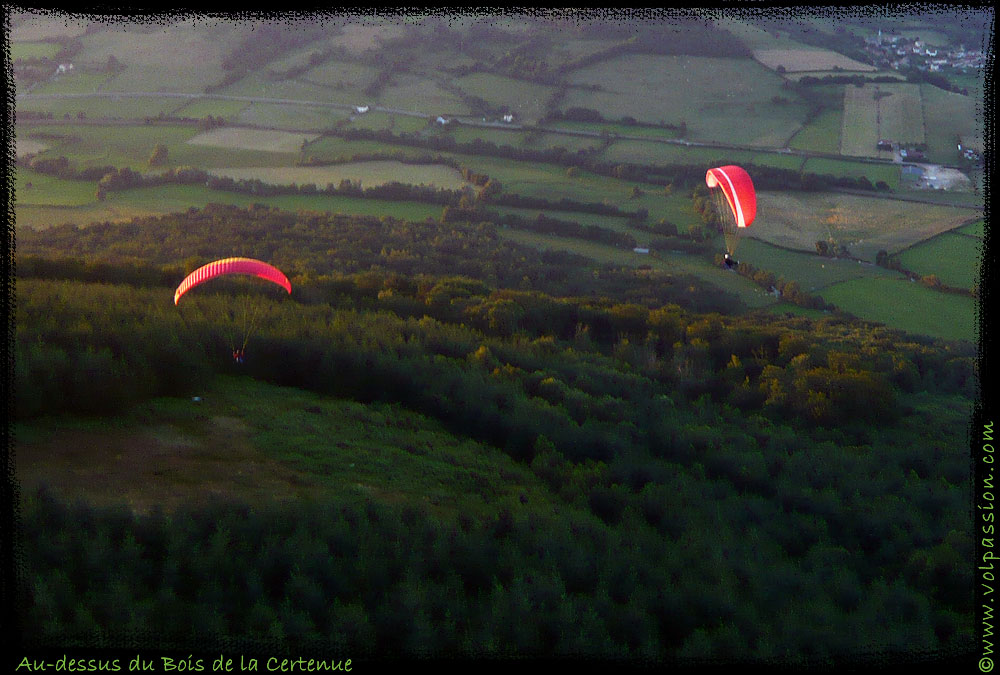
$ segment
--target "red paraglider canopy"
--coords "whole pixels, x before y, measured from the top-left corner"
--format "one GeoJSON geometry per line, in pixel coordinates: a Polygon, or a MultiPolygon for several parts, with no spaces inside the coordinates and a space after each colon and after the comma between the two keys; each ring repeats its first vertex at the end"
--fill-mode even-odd
{"type": "Polygon", "coordinates": [[[720,188],[723,192],[734,216],[736,227],[743,228],[750,226],[756,216],[756,196],[754,187],[750,177],[745,170],[738,166],[732,165],[709,169],[706,175],[706,183],[709,188],[720,188]]]}
{"type": "Polygon", "coordinates": [[[258,260],[247,258],[236,257],[218,260],[205,265],[197,269],[187,276],[176,289],[174,298],[175,306],[181,297],[190,289],[204,282],[222,275],[240,274],[254,276],[267,280],[283,287],[291,295],[291,284],[285,275],[279,270],[273,266],[258,260]]]}

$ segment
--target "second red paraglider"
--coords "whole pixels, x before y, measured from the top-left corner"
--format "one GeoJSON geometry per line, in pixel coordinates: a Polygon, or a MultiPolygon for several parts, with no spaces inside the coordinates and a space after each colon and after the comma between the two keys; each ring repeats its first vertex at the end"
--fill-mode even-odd
{"type": "Polygon", "coordinates": [[[734,165],[728,165],[709,169],[706,174],[706,183],[712,193],[725,238],[727,249],[730,255],[734,254],[741,232],[752,224],[756,216],[757,205],[755,188],[749,174],[741,167],[734,165]]]}

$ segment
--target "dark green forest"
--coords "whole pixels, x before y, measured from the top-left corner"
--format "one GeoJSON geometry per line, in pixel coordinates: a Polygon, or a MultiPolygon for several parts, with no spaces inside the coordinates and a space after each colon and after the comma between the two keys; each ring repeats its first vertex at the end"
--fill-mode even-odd
{"type": "Polygon", "coordinates": [[[441,517],[421,507],[347,499],[279,506],[225,504],[138,516],[128,509],[69,504],[45,488],[27,496],[22,530],[28,562],[23,633],[42,644],[58,639],[114,645],[135,635],[155,635],[165,646],[271,640],[285,649],[342,647],[359,654],[570,655],[665,659],[723,654],[733,658],[828,660],[921,644],[947,652],[966,648],[972,635],[970,558],[967,420],[976,388],[973,345],[917,337],[831,312],[820,320],[745,311],[736,298],[691,277],[631,268],[600,267],[571,254],[539,252],[500,240],[493,222],[422,222],[210,205],[202,209],[130,222],[18,232],[16,267],[16,413],[19,424],[40,424],[51,415],[107,416],[158,397],[191,396],[215,376],[235,373],[225,335],[238,297],[250,293],[262,310],[241,376],[363,403],[392,402],[443,424],[452,433],[499,449],[546,484],[566,512],[554,514],[526,500],[486,516],[441,517]],[[291,297],[254,285],[208,284],[174,307],[172,290],[187,272],[230,254],[266,259],[286,272],[295,288],[291,297]]]}

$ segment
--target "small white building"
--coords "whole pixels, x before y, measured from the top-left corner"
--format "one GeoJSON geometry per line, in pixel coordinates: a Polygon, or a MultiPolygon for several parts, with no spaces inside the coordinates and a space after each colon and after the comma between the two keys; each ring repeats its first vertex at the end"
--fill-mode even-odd
{"type": "Polygon", "coordinates": [[[632,250],[638,254],[648,254],[650,250],[649,248],[636,247],[632,250]]]}
{"type": "Polygon", "coordinates": [[[358,114],[363,114],[369,111],[370,107],[367,105],[363,106],[356,106],[355,109],[358,114]]]}
{"type": "Polygon", "coordinates": [[[503,121],[506,123],[511,123],[513,120],[513,115],[508,113],[503,116],[503,121]]]}
{"type": "Polygon", "coordinates": [[[59,64],[57,68],[57,74],[61,74],[73,69],[73,63],[67,64],[59,64]]]}
{"type": "Polygon", "coordinates": [[[436,120],[437,123],[442,125],[446,125],[450,123],[450,120],[442,116],[438,116],[436,120]]]}

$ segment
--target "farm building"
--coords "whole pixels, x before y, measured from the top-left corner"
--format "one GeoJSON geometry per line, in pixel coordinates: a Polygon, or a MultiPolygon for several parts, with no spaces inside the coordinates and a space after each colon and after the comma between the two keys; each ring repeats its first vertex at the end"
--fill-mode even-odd
{"type": "Polygon", "coordinates": [[[877,143],[877,149],[881,151],[882,150],[891,151],[893,148],[892,142],[888,140],[879,140],[877,143]]]}
{"type": "Polygon", "coordinates": [[[436,120],[437,123],[443,125],[447,125],[450,121],[450,120],[442,116],[438,116],[436,120]]]}
{"type": "Polygon", "coordinates": [[[358,114],[362,114],[368,112],[370,108],[369,108],[368,104],[364,106],[356,106],[355,109],[358,114]]]}
{"type": "Polygon", "coordinates": [[[513,120],[513,115],[511,114],[505,114],[503,117],[503,121],[506,123],[511,123],[513,120]]]}
{"type": "Polygon", "coordinates": [[[638,254],[648,254],[649,252],[649,248],[648,248],[637,247],[633,249],[633,251],[638,254]]]}

